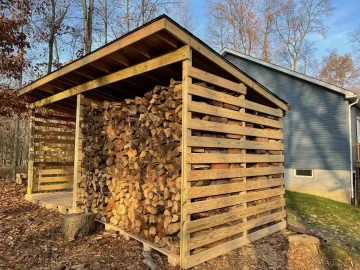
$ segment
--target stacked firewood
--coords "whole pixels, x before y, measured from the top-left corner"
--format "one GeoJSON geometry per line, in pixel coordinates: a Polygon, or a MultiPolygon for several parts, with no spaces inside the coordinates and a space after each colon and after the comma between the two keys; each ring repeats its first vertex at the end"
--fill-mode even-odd
{"type": "Polygon", "coordinates": [[[181,89],[176,81],[171,81],[169,87],[158,86],[141,97],[133,99],[126,99],[120,103],[114,103],[106,102],[98,106],[87,106],[84,115],[82,131],[84,135],[83,144],[83,174],[78,199],[82,211],[87,210],[98,213],[98,218],[102,220],[129,230],[148,240],[155,242],[161,247],[171,243],[178,242],[178,234],[180,229],[181,199],[181,148],[180,144],[182,133],[182,96],[181,89]]]}

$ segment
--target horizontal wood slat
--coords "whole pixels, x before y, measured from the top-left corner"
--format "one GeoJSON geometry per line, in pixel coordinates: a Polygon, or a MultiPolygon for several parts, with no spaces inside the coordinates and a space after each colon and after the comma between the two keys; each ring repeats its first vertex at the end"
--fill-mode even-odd
{"type": "Polygon", "coordinates": [[[37,159],[73,159],[74,157],[74,155],[60,154],[34,154],[34,158],[37,159]]]}
{"type": "Polygon", "coordinates": [[[195,202],[187,204],[187,214],[191,214],[203,212],[211,210],[230,206],[234,205],[258,200],[277,196],[285,194],[285,188],[277,188],[263,191],[251,192],[244,194],[237,195],[221,198],[195,202]]]}
{"type": "Polygon", "coordinates": [[[62,184],[54,184],[42,185],[38,185],[38,187],[33,191],[41,191],[58,190],[67,189],[71,189],[73,185],[73,183],[66,183],[62,184]]]}
{"type": "Polygon", "coordinates": [[[65,147],[49,146],[34,146],[34,151],[38,151],[55,152],[74,152],[74,147],[65,147]]]}
{"type": "Polygon", "coordinates": [[[34,170],[34,175],[43,175],[60,174],[73,174],[74,170],[72,168],[70,169],[52,169],[38,170],[34,170]]]}
{"type": "Polygon", "coordinates": [[[222,102],[229,104],[260,112],[278,117],[282,117],[283,113],[280,109],[276,109],[263,105],[243,99],[238,98],[218,91],[213,90],[197,85],[192,84],[189,88],[189,94],[190,94],[222,102]]]}
{"type": "Polygon", "coordinates": [[[66,182],[73,181],[73,177],[72,175],[70,176],[65,176],[49,177],[45,177],[35,178],[35,181],[39,182],[37,183],[42,183],[59,182],[66,182]]]}
{"type": "Polygon", "coordinates": [[[34,138],[34,143],[40,143],[57,144],[69,144],[74,145],[75,141],[74,140],[62,139],[50,139],[38,138],[34,138]]]}
{"type": "Polygon", "coordinates": [[[209,231],[205,234],[192,238],[188,241],[187,246],[188,250],[191,250],[223,239],[234,235],[239,234],[247,230],[275,221],[279,221],[286,216],[286,211],[281,211],[251,220],[241,224],[238,224],[209,231]]]}
{"type": "Polygon", "coordinates": [[[67,121],[76,123],[75,122],[76,118],[71,116],[66,116],[54,115],[50,115],[38,113],[35,113],[35,118],[40,118],[48,120],[54,120],[67,121]]]}
{"type": "Polygon", "coordinates": [[[241,94],[246,94],[247,90],[246,86],[244,84],[240,83],[236,83],[218,76],[212,74],[190,66],[189,71],[189,76],[196,79],[218,86],[241,94]]]}
{"type": "Polygon", "coordinates": [[[233,154],[211,153],[189,153],[187,158],[188,164],[194,164],[217,163],[255,163],[268,162],[273,163],[280,162],[284,162],[284,156],[282,155],[255,154],[233,154]]]}
{"type": "Polygon", "coordinates": [[[39,130],[35,130],[35,135],[50,136],[55,136],[70,137],[74,137],[75,135],[75,133],[73,132],[54,131],[47,131],[39,130]]]}
{"type": "Polygon", "coordinates": [[[254,115],[233,110],[223,108],[206,104],[207,103],[195,102],[189,102],[188,107],[189,111],[194,112],[221,117],[224,117],[230,119],[248,122],[251,123],[267,126],[281,129],[283,126],[282,122],[254,115]]]}
{"type": "Polygon", "coordinates": [[[199,170],[194,170],[189,172],[188,179],[189,181],[208,180],[222,179],[231,178],[241,177],[260,176],[276,174],[284,173],[284,167],[280,166],[278,167],[266,167],[244,168],[229,169],[199,170]]]}
{"type": "Polygon", "coordinates": [[[34,162],[34,167],[70,167],[74,165],[74,163],[72,162],[34,162]]]}
{"type": "Polygon", "coordinates": [[[216,185],[205,186],[197,187],[192,187],[187,190],[187,198],[190,199],[203,197],[217,195],[242,191],[245,191],[270,187],[284,185],[284,178],[277,178],[279,179],[261,180],[236,183],[216,185]]]}
{"type": "Polygon", "coordinates": [[[276,224],[247,235],[233,240],[215,247],[196,254],[188,257],[185,260],[185,266],[187,269],[194,266],[211,259],[223,254],[227,253],[235,249],[266,236],[286,228],[286,221],[281,222],[276,224]]]}
{"type": "Polygon", "coordinates": [[[277,200],[250,207],[244,209],[242,205],[236,208],[229,209],[229,211],[225,213],[211,216],[187,222],[184,227],[187,233],[191,233],[209,228],[215,227],[223,224],[228,223],[242,219],[249,216],[255,215],[285,206],[285,198],[277,200]]]}
{"type": "Polygon", "coordinates": [[[234,139],[216,138],[210,137],[206,137],[190,136],[188,139],[188,145],[195,147],[203,147],[226,148],[248,149],[267,150],[284,150],[284,145],[281,143],[261,142],[242,140],[234,139]]]}
{"type": "Polygon", "coordinates": [[[75,124],[68,124],[55,123],[49,122],[35,121],[35,126],[38,127],[50,127],[59,128],[68,129],[72,130],[75,129],[75,124]]]}
{"type": "Polygon", "coordinates": [[[281,130],[267,130],[255,128],[247,127],[243,127],[239,125],[235,125],[225,124],[214,122],[202,120],[195,119],[191,119],[188,124],[189,129],[201,130],[208,131],[224,133],[244,135],[248,136],[261,137],[269,138],[278,139],[282,140],[284,138],[283,134],[281,130]]]}

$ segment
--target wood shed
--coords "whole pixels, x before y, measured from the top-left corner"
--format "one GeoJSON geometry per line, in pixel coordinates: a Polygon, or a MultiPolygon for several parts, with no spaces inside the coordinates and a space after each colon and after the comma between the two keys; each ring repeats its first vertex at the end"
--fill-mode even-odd
{"type": "Polygon", "coordinates": [[[284,193],[283,117],[288,108],[287,104],[230,63],[197,38],[166,16],[161,16],[138,29],[26,86],[21,93],[31,98],[31,143],[28,176],[28,200],[68,213],[95,212],[99,222],[106,224],[106,228],[117,230],[126,237],[132,237],[143,243],[145,247],[155,249],[167,255],[170,261],[186,269],[285,228],[286,220],[284,193]],[[53,109],[50,113],[42,108],[53,109]]]}

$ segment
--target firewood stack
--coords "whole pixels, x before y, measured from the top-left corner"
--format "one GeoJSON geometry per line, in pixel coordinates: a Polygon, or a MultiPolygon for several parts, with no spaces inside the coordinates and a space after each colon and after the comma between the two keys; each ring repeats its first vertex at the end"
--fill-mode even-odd
{"type": "Polygon", "coordinates": [[[173,248],[179,240],[177,235],[180,229],[181,199],[180,189],[181,185],[181,149],[180,144],[182,132],[182,94],[177,82],[172,80],[169,87],[158,86],[141,97],[133,99],[126,99],[120,103],[105,102],[100,106],[86,106],[84,112],[84,119],[82,127],[83,138],[83,171],[82,180],[79,186],[78,203],[82,211],[91,211],[99,214],[97,218],[129,230],[148,240],[155,242],[161,247],[174,242],[173,248]]]}

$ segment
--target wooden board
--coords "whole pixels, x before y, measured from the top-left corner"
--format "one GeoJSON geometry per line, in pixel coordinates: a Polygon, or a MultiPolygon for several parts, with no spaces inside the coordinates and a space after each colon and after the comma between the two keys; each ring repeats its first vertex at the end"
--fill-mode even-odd
{"type": "Polygon", "coordinates": [[[189,76],[196,79],[218,86],[225,89],[233,91],[237,93],[244,94],[246,94],[247,90],[245,85],[241,83],[236,83],[223,78],[207,72],[201,70],[194,67],[190,67],[189,72],[189,76]]]}
{"type": "Polygon", "coordinates": [[[72,183],[56,184],[42,185],[38,185],[37,189],[34,191],[42,191],[57,190],[72,189],[73,183],[71,182],[72,183]]]}
{"type": "Polygon", "coordinates": [[[194,95],[226,103],[237,106],[256,111],[260,112],[279,117],[283,117],[283,111],[276,109],[244,99],[237,98],[233,96],[213,90],[197,85],[192,84],[189,89],[189,93],[194,95]]]}
{"type": "Polygon", "coordinates": [[[243,177],[268,175],[279,174],[284,172],[284,167],[280,166],[275,167],[245,168],[228,169],[206,170],[194,170],[189,172],[188,181],[210,180],[232,178],[243,177]]]}
{"type": "Polygon", "coordinates": [[[217,199],[213,199],[204,201],[194,202],[188,205],[186,210],[188,214],[191,214],[203,212],[211,210],[230,206],[243,203],[248,202],[254,201],[262,199],[269,198],[285,194],[285,188],[276,188],[274,189],[266,190],[237,195],[217,199]]]}
{"type": "Polygon", "coordinates": [[[239,154],[205,153],[188,153],[188,163],[193,164],[219,163],[241,163],[245,162],[248,163],[261,163],[266,162],[271,163],[284,162],[284,155],[271,155],[263,154],[259,155],[255,154],[239,154]]]}
{"type": "Polygon", "coordinates": [[[282,139],[284,138],[283,134],[281,130],[267,130],[255,128],[248,127],[244,127],[237,125],[224,124],[220,123],[202,120],[195,119],[191,119],[188,125],[190,129],[207,131],[223,133],[234,134],[244,135],[249,136],[269,138],[278,139],[282,139]]]}
{"type": "Polygon", "coordinates": [[[277,178],[279,179],[262,180],[246,182],[234,183],[226,184],[195,187],[188,188],[187,195],[189,199],[204,197],[237,192],[264,188],[268,187],[281,186],[285,183],[283,178],[277,178]]]}
{"type": "Polygon", "coordinates": [[[281,143],[276,143],[262,142],[252,141],[233,139],[218,138],[210,137],[206,137],[190,136],[188,139],[189,146],[200,147],[223,148],[230,148],[245,149],[268,150],[283,150],[285,146],[281,143]]]}
{"type": "Polygon", "coordinates": [[[233,110],[223,108],[210,105],[200,102],[190,102],[188,106],[189,111],[194,112],[210,115],[232,119],[256,124],[266,126],[278,128],[283,128],[283,123],[279,121],[253,115],[248,113],[244,113],[233,110]]]}

